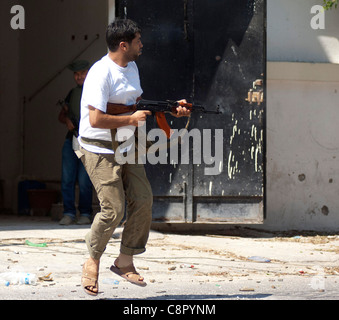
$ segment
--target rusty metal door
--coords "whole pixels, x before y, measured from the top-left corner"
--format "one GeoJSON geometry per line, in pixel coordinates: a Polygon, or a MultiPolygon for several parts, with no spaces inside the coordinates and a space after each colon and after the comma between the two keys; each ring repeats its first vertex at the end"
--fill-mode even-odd
{"type": "MultiPolygon", "coordinates": [[[[203,152],[210,141],[210,162],[194,163],[194,145],[190,144],[190,158],[189,164],[171,163],[168,155],[168,164],[146,165],[148,176],[152,185],[154,196],[153,220],[170,222],[225,223],[262,223],[264,216],[265,156],[265,67],[266,63],[265,42],[266,0],[260,0],[161,0],[118,0],[116,14],[121,18],[129,18],[137,21],[142,27],[143,54],[138,62],[145,99],[155,100],[178,99],[184,98],[195,103],[201,104],[210,110],[220,108],[222,115],[209,115],[193,114],[188,130],[197,129],[201,132],[201,158],[205,159],[203,152]],[[222,148],[222,159],[216,163],[212,162],[213,158],[222,148]],[[215,169],[213,174],[206,174],[206,170],[211,167],[215,169]],[[217,139],[217,135],[222,132],[222,146],[217,139]],[[204,140],[204,133],[209,130],[209,139],[204,140]]],[[[172,127],[179,129],[185,127],[186,119],[174,119],[171,123],[172,127]]],[[[151,120],[147,124],[149,130],[155,126],[151,120]]]]}

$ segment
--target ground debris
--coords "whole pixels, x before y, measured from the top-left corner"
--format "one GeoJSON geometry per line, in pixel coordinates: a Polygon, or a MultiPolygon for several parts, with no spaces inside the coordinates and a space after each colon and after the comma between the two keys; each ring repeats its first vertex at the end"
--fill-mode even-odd
{"type": "Polygon", "coordinates": [[[325,267],[324,270],[326,274],[331,275],[339,275],[339,267],[325,267]]]}
{"type": "Polygon", "coordinates": [[[250,288],[244,287],[245,288],[240,288],[239,291],[248,292],[252,292],[256,290],[254,288],[250,288]]]}
{"type": "Polygon", "coordinates": [[[53,281],[53,278],[51,276],[52,273],[51,273],[47,274],[48,275],[38,277],[39,280],[44,281],[53,281]]]}

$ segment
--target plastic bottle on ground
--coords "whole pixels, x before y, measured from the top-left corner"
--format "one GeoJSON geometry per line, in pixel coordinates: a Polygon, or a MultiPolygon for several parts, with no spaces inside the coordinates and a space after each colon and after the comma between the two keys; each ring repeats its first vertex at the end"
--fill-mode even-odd
{"type": "Polygon", "coordinates": [[[37,275],[23,272],[6,272],[4,273],[0,273],[0,284],[3,285],[7,286],[12,285],[19,285],[23,284],[30,285],[35,285],[36,283],[36,276],[37,275]]]}

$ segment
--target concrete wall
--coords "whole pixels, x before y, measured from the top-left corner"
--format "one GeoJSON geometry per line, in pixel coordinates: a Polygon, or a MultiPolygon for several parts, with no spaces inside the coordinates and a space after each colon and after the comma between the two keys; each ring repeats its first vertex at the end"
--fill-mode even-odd
{"type": "Polygon", "coordinates": [[[311,20],[316,15],[311,13],[311,9],[316,5],[322,5],[323,0],[267,0],[267,57],[269,61],[311,62],[330,63],[339,63],[339,8],[330,10],[325,12],[324,23],[324,29],[313,29],[311,26],[311,20]]]}
{"type": "Polygon", "coordinates": [[[267,0],[267,55],[268,61],[267,80],[267,218],[262,228],[279,230],[296,229],[330,231],[339,231],[339,203],[337,199],[339,191],[339,144],[336,138],[339,134],[338,94],[339,90],[339,9],[325,12],[325,29],[312,29],[310,22],[312,18],[311,9],[314,5],[323,3],[319,0],[267,0]]]}
{"type": "Polygon", "coordinates": [[[339,143],[337,138],[339,134],[338,121],[339,65],[299,63],[269,63],[268,68],[267,123],[267,218],[264,224],[264,228],[275,229],[299,229],[328,231],[338,230],[339,222],[339,202],[337,201],[339,189],[339,143]]]}

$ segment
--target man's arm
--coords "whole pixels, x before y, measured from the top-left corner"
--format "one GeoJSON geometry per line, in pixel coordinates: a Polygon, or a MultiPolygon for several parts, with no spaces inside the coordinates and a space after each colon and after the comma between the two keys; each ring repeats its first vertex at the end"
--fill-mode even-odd
{"type": "Polygon", "coordinates": [[[61,110],[59,114],[58,119],[61,123],[66,124],[67,127],[69,131],[71,131],[75,129],[75,127],[72,122],[70,118],[67,116],[68,112],[68,106],[66,105],[64,105],[61,110]]]}
{"type": "Polygon", "coordinates": [[[89,117],[90,125],[94,128],[113,129],[125,126],[132,125],[138,127],[140,122],[146,121],[147,115],[151,115],[151,111],[137,111],[131,115],[119,116],[110,115],[103,112],[89,105],[89,117]]]}

